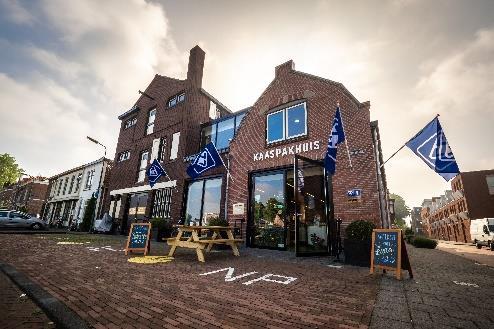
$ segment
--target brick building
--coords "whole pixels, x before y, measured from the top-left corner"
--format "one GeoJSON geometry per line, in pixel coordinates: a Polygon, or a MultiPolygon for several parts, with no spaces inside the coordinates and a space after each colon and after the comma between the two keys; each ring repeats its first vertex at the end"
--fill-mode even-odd
{"type": "MultiPolygon", "coordinates": [[[[156,75],[131,109],[119,116],[121,125],[116,152],[115,163],[109,185],[111,200],[108,212],[120,227],[120,233],[126,233],[132,221],[156,218],[172,218],[176,221],[185,216],[182,203],[184,192],[188,187],[186,171],[188,164],[187,157],[198,152],[201,144],[202,132],[201,127],[211,122],[211,117],[220,119],[233,113],[202,88],[202,81],[205,52],[197,46],[190,50],[187,78],[182,80],[156,75]],[[163,179],[151,188],[145,173],[148,166],[154,159],[158,159],[169,175],[168,179],[163,179]]],[[[217,199],[207,212],[220,216],[217,199]]],[[[211,174],[222,177],[225,169],[218,169],[211,174]]],[[[191,190],[198,188],[199,182],[191,185],[191,190]]],[[[223,182],[215,181],[215,186],[224,186],[223,182]]],[[[202,215],[193,213],[194,218],[202,215]]],[[[199,199],[194,202],[201,202],[202,193],[199,199]]],[[[222,197],[220,192],[216,198],[222,197]]]]}
{"type": "Polygon", "coordinates": [[[157,75],[131,109],[119,117],[122,122],[110,185],[111,202],[109,212],[120,224],[122,233],[126,232],[131,221],[160,217],[187,223],[206,224],[213,218],[226,218],[234,226],[243,225],[242,235],[248,246],[293,250],[295,245],[303,246],[297,253],[327,253],[329,236],[335,230],[329,228],[337,217],[343,219],[343,230],[352,220],[363,219],[373,221],[380,227],[389,227],[388,200],[385,171],[380,166],[382,158],[378,124],[370,121],[370,103],[358,101],[342,84],[294,70],[292,60],[275,69],[275,78],[252,107],[233,113],[202,89],[202,70],[205,53],[197,46],[190,51],[187,79],[179,80],[157,75]],[[326,177],[322,166],[335,109],[339,101],[353,167],[351,170],[344,145],[340,146],[335,177],[326,177]],[[190,180],[185,171],[201,147],[210,142],[214,142],[231,174],[227,177],[225,168],[218,168],[195,180],[190,180]],[[170,176],[150,188],[144,172],[153,159],[158,159],[170,176]]]}
{"type": "Polygon", "coordinates": [[[379,167],[382,159],[377,122],[370,122],[370,103],[358,101],[342,84],[294,70],[294,62],[289,61],[276,67],[274,79],[248,112],[236,136],[230,146],[229,159],[231,166],[228,207],[230,221],[247,217],[247,246],[296,250],[297,254],[324,253],[328,251],[328,241],[334,231],[332,218],[342,218],[344,229],[352,221],[362,219],[373,221],[378,227],[389,227],[387,191],[384,169],[379,167]],[[339,146],[336,175],[326,177],[322,166],[337,102],[339,103],[353,169],[350,165],[343,143],[339,146]],[[232,212],[239,208],[244,210],[232,212]]]}
{"type": "Polygon", "coordinates": [[[0,193],[0,199],[1,203],[11,209],[22,210],[31,215],[39,217],[42,213],[46,200],[46,196],[48,188],[48,179],[44,177],[30,177],[28,178],[24,178],[17,183],[5,187],[0,193]]]}
{"type": "Polygon", "coordinates": [[[69,227],[74,223],[81,224],[87,204],[92,197],[96,197],[97,218],[102,217],[107,191],[108,177],[111,167],[111,160],[105,158],[101,158],[95,161],[76,167],[53,176],[49,178],[49,186],[47,196],[47,203],[43,215],[43,219],[49,224],[54,225],[60,222],[62,226],[69,227]]]}
{"type": "Polygon", "coordinates": [[[451,181],[452,190],[445,191],[445,195],[424,200],[421,213],[424,229],[428,236],[439,239],[463,242],[470,242],[470,221],[476,219],[494,217],[494,170],[484,170],[482,171],[462,172],[451,181]]]}

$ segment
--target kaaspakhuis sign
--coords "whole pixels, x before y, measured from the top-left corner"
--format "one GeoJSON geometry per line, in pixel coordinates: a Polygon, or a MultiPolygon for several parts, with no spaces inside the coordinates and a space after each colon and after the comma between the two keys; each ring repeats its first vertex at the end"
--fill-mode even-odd
{"type": "Polygon", "coordinates": [[[319,150],[321,146],[320,141],[309,141],[290,146],[275,148],[261,152],[254,153],[253,157],[254,161],[261,161],[266,159],[270,159],[288,156],[289,155],[293,155],[308,152],[314,150],[319,150]]]}

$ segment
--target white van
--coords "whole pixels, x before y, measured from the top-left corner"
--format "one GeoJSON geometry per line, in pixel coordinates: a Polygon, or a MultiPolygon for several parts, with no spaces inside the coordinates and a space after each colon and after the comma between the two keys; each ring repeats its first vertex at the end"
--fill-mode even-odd
{"type": "Polygon", "coordinates": [[[483,245],[488,247],[492,250],[494,250],[494,218],[485,218],[481,219],[471,220],[470,227],[470,232],[472,241],[478,249],[481,249],[483,245]]]}

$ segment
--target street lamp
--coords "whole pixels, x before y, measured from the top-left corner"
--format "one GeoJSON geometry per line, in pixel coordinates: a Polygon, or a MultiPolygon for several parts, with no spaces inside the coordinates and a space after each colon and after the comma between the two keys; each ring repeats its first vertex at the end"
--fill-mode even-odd
{"type": "MultiPolygon", "coordinates": [[[[90,137],[91,136],[87,136],[87,139],[92,142],[101,146],[104,148],[104,157],[103,157],[101,170],[99,178],[97,194],[100,201],[103,193],[101,183],[102,185],[102,178],[104,166],[104,163],[106,156],[107,147],[95,139],[90,137]],[[101,190],[101,195],[100,192],[100,188],[101,190]]],[[[95,210],[94,213],[92,221],[91,219],[91,224],[90,231],[92,231],[93,230],[94,222],[97,216],[98,208],[101,204],[97,202],[97,206],[95,206],[95,210]]]]}

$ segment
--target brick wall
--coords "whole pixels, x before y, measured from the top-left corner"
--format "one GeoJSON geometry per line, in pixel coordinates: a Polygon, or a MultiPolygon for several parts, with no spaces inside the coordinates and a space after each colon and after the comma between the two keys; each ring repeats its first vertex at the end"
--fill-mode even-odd
{"type": "Polygon", "coordinates": [[[341,113],[350,150],[363,150],[364,153],[352,157],[353,171],[350,167],[344,144],[339,145],[336,173],[333,180],[335,216],[342,218],[344,226],[357,219],[371,220],[380,226],[379,201],[376,168],[370,125],[369,103],[360,103],[340,84],[293,70],[293,62],[289,61],[276,68],[276,76],[245,117],[237,135],[230,146],[231,175],[228,208],[230,222],[243,217],[247,219],[247,207],[249,203],[248,178],[250,172],[271,168],[287,167],[293,165],[293,156],[271,158],[260,161],[254,161],[253,157],[255,153],[282,147],[288,147],[307,142],[320,141],[319,148],[300,154],[313,159],[323,159],[337,102],[340,103],[341,113]],[[274,108],[303,100],[307,102],[307,114],[308,136],[272,147],[266,147],[266,113],[274,108]],[[363,189],[362,202],[356,205],[348,203],[346,192],[354,187],[363,189]],[[233,216],[232,203],[245,203],[245,214],[233,216]]]}

